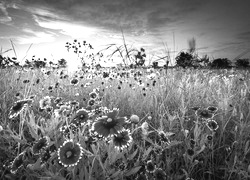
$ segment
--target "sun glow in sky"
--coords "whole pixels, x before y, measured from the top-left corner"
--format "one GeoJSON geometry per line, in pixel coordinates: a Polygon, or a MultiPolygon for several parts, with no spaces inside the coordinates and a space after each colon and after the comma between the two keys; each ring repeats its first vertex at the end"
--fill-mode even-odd
{"type": "MultiPolygon", "coordinates": [[[[73,61],[75,57],[74,53],[69,53],[65,47],[65,42],[73,42],[74,39],[81,41],[85,40],[97,49],[102,49],[107,45],[113,43],[120,45],[123,43],[121,28],[123,31],[127,44],[139,49],[142,47],[146,50],[146,54],[152,59],[166,55],[166,47],[172,52],[171,56],[173,57],[179,52],[188,48],[188,40],[192,38],[196,38],[197,49],[200,56],[207,54],[211,58],[218,58],[220,57],[232,59],[245,51],[250,50],[250,0],[209,0],[205,1],[195,0],[115,0],[90,0],[10,0],[0,0],[0,45],[2,48],[2,52],[12,48],[10,40],[15,44],[15,49],[19,60],[26,59],[30,59],[34,55],[37,57],[57,60],[61,58],[73,61]],[[26,53],[32,43],[30,50],[26,53]]],[[[13,51],[8,51],[10,52],[3,54],[11,57],[15,56],[13,51]]],[[[250,57],[249,53],[242,57],[250,57]]]]}

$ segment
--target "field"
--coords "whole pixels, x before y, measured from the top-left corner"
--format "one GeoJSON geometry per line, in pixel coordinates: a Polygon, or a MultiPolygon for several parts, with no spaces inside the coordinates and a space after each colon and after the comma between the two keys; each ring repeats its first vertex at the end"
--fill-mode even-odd
{"type": "Polygon", "coordinates": [[[120,68],[92,69],[86,69],[70,75],[64,69],[48,69],[18,70],[14,68],[0,70],[0,113],[0,179],[14,179],[89,180],[138,180],[145,179],[168,180],[221,180],[250,179],[250,141],[249,137],[250,129],[250,75],[247,70],[227,69],[218,70],[200,69],[125,69],[120,68]]]}

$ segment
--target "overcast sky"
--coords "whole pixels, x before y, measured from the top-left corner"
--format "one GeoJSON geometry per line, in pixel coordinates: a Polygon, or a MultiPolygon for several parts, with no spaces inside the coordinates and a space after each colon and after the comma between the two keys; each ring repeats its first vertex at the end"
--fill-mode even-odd
{"type": "Polygon", "coordinates": [[[198,52],[201,56],[205,54],[212,58],[216,58],[223,57],[232,59],[245,51],[249,50],[245,57],[250,57],[250,0],[208,0],[204,1],[200,0],[0,0],[0,45],[4,51],[11,48],[10,38],[14,42],[18,58],[23,58],[30,44],[34,43],[28,54],[27,58],[36,55],[42,58],[54,57],[59,58],[67,53],[65,46],[65,42],[71,42],[75,39],[81,40],[85,40],[97,48],[112,43],[122,44],[121,27],[125,36],[126,42],[131,45],[138,48],[142,47],[146,49],[147,54],[165,56],[165,47],[172,51],[176,50],[175,54],[188,47],[188,40],[194,37],[196,41],[198,52]]]}

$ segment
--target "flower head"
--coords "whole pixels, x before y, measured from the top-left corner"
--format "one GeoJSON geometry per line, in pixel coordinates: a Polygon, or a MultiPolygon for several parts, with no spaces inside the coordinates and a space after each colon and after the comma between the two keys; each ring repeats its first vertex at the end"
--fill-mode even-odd
{"type": "Polygon", "coordinates": [[[94,91],[92,91],[89,95],[91,99],[96,99],[98,96],[98,94],[94,91]]]}
{"type": "Polygon", "coordinates": [[[119,110],[115,108],[111,111],[109,111],[106,115],[99,118],[97,120],[94,124],[93,122],[93,127],[94,131],[98,133],[98,134],[102,136],[107,137],[111,135],[118,134],[122,129],[123,131],[123,126],[126,122],[126,117],[118,117],[119,110]]]}
{"type": "Polygon", "coordinates": [[[212,131],[216,131],[219,127],[216,121],[211,119],[207,121],[206,124],[208,128],[212,131]]]}
{"type": "Polygon", "coordinates": [[[150,161],[147,161],[146,166],[146,171],[150,173],[153,173],[156,169],[156,167],[152,160],[148,160],[150,161]]]}
{"type": "Polygon", "coordinates": [[[119,133],[114,135],[112,139],[112,141],[116,149],[117,148],[119,150],[123,150],[124,148],[128,147],[131,142],[132,142],[132,138],[130,133],[129,130],[124,130],[119,133]]]}
{"type": "Polygon", "coordinates": [[[91,106],[95,105],[96,102],[95,99],[91,99],[88,101],[88,105],[91,106]]]}
{"type": "Polygon", "coordinates": [[[155,180],[166,180],[166,173],[160,168],[156,168],[156,171],[155,169],[154,174],[155,180]]]}
{"type": "Polygon", "coordinates": [[[212,114],[209,110],[205,109],[198,109],[196,112],[196,116],[200,117],[204,119],[208,119],[213,117],[214,116],[213,113],[212,114]]]}
{"type": "Polygon", "coordinates": [[[58,154],[59,162],[65,167],[72,167],[77,165],[79,161],[82,157],[83,152],[83,148],[81,147],[79,143],[72,142],[74,141],[72,140],[68,140],[63,143],[63,144],[58,150],[58,154]]]}
{"type": "Polygon", "coordinates": [[[11,173],[14,173],[15,174],[18,170],[19,169],[22,167],[23,167],[24,159],[24,152],[20,153],[12,162],[10,168],[11,173]]]}
{"type": "Polygon", "coordinates": [[[218,108],[213,106],[209,106],[208,108],[207,106],[207,110],[212,113],[214,114],[215,113],[218,111],[218,108]]]}
{"type": "Polygon", "coordinates": [[[24,100],[20,100],[14,103],[15,104],[11,107],[10,111],[9,116],[10,119],[17,117],[27,106],[32,104],[33,102],[33,100],[31,99],[22,99],[24,100]]]}
{"type": "Polygon", "coordinates": [[[44,137],[42,138],[41,138],[33,145],[32,150],[35,155],[38,154],[47,147],[49,142],[48,143],[49,138],[48,137],[44,137]]]}
{"type": "Polygon", "coordinates": [[[84,123],[88,120],[89,116],[89,112],[85,109],[79,109],[76,113],[72,118],[71,124],[72,123],[78,126],[82,124],[80,123],[84,123]]]}

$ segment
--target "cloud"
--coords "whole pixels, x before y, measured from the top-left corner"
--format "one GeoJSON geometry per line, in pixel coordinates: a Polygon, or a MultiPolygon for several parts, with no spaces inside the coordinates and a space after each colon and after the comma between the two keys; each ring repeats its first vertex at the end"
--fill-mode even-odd
{"type": "Polygon", "coordinates": [[[6,23],[12,21],[12,18],[9,16],[5,5],[4,2],[0,2],[0,23],[6,23]]]}

